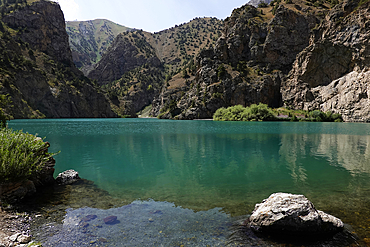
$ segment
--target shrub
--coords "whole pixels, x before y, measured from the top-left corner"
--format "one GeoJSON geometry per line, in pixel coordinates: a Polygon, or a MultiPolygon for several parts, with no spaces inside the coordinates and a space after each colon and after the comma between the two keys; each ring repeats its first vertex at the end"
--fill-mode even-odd
{"type": "Polygon", "coordinates": [[[318,122],[320,122],[325,121],[326,117],[326,114],[324,112],[317,110],[313,110],[315,111],[311,111],[309,114],[309,117],[313,119],[318,122]]]}
{"type": "Polygon", "coordinates": [[[310,118],[317,122],[343,122],[342,116],[339,114],[333,114],[333,113],[329,111],[325,113],[319,110],[315,110],[311,112],[310,111],[309,116],[310,118]]]}
{"type": "Polygon", "coordinates": [[[0,182],[12,182],[25,180],[38,171],[40,171],[45,164],[54,154],[48,153],[47,150],[49,144],[33,135],[19,131],[14,131],[7,128],[0,129],[0,182]]]}
{"type": "Polygon", "coordinates": [[[224,66],[222,65],[220,65],[217,69],[217,75],[219,79],[223,78],[227,73],[227,72],[224,66]]]}
{"type": "Polygon", "coordinates": [[[223,108],[218,109],[215,113],[213,117],[214,121],[268,121],[275,120],[275,117],[272,110],[265,104],[260,103],[259,105],[253,104],[249,107],[244,107],[240,105],[229,107],[227,109],[223,108]]]}

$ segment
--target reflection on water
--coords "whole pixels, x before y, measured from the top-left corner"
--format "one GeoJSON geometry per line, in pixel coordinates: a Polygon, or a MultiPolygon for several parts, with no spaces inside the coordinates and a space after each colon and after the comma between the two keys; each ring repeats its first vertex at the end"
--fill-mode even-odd
{"type": "Polygon", "coordinates": [[[51,145],[51,151],[62,151],[57,157],[57,172],[69,169],[77,169],[81,177],[94,181],[96,185],[128,204],[138,199],[145,200],[166,201],[182,207],[197,211],[205,211],[215,208],[221,208],[233,217],[250,213],[255,205],[274,192],[286,192],[303,194],[309,198],[318,209],[331,213],[351,225],[362,239],[370,238],[369,206],[370,202],[370,153],[369,149],[370,137],[370,129],[365,124],[309,123],[227,123],[208,121],[178,121],[131,119],[127,120],[116,119],[112,120],[43,120],[11,121],[11,127],[46,136],[51,145]]]}

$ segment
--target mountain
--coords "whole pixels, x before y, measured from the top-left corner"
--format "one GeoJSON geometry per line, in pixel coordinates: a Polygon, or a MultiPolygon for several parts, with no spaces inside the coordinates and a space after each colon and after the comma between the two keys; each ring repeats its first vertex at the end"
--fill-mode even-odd
{"type": "Polygon", "coordinates": [[[273,0],[251,0],[247,3],[250,5],[254,6],[255,7],[259,7],[257,6],[261,3],[266,3],[267,5],[271,3],[273,0]]]}
{"type": "Polygon", "coordinates": [[[248,106],[253,103],[265,103],[272,107],[286,106],[290,108],[311,110],[318,109],[342,114],[345,121],[355,121],[370,122],[369,97],[367,90],[369,86],[369,37],[367,28],[370,2],[355,0],[313,2],[300,0],[274,1],[267,7],[257,8],[247,5],[234,10],[231,16],[225,20],[222,35],[213,48],[201,51],[197,56],[195,68],[185,83],[179,83],[180,77],[175,75],[162,90],[159,96],[154,99],[151,115],[163,118],[182,119],[211,118],[217,108],[238,105],[248,106]]]}
{"type": "Polygon", "coordinates": [[[66,21],[66,30],[69,37],[69,42],[72,52],[73,60],[77,67],[86,74],[88,73],[91,68],[91,66],[99,61],[104,53],[110,45],[115,37],[120,33],[124,32],[131,29],[129,28],[104,19],[95,19],[97,20],[81,21],[66,21]]]}
{"type": "Polygon", "coordinates": [[[76,35],[75,44],[85,39],[88,45],[74,47],[82,51],[81,55],[75,55],[75,62],[81,66],[91,65],[90,70],[85,70],[89,79],[74,65],[62,12],[58,4],[43,0],[8,0],[0,8],[0,94],[9,94],[14,107],[7,107],[6,112],[16,118],[51,117],[97,117],[134,116],[147,105],[152,106],[151,115],[171,119],[209,119],[218,108],[239,105],[247,106],[261,102],[273,107],[283,106],[294,109],[331,111],[342,115],[345,121],[370,122],[370,97],[368,92],[370,77],[369,41],[368,22],[370,2],[365,0],[275,0],[258,8],[247,4],[237,9],[224,21],[213,18],[196,18],[189,22],[157,33],[151,33],[140,30],[127,30],[117,34],[109,22],[103,20],[98,24],[87,22],[70,29],[76,35]],[[100,44],[95,38],[110,37],[100,44]],[[85,32],[86,36],[79,35],[93,25],[94,27],[85,32]],[[94,33],[97,29],[104,30],[98,35],[94,33]]]}
{"type": "Polygon", "coordinates": [[[94,69],[89,72],[88,77],[96,81],[107,93],[112,101],[112,107],[121,115],[136,115],[137,112],[146,106],[151,104],[154,98],[159,92],[166,80],[168,81],[171,77],[183,71],[186,66],[194,66],[194,59],[197,53],[204,48],[212,46],[221,34],[222,22],[215,18],[196,18],[191,21],[175,27],[155,33],[151,33],[140,30],[135,30],[127,31],[118,35],[114,40],[111,45],[98,63],[94,65],[94,69]]]}
{"type": "Polygon", "coordinates": [[[54,2],[41,0],[37,1],[18,1],[9,0],[1,4],[0,35],[0,94],[8,94],[13,104],[8,105],[5,110],[7,114],[15,118],[40,118],[44,117],[51,118],[90,117],[115,117],[116,115],[111,109],[108,101],[104,95],[100,93],[98,87],[86,77],[74,65],[66,31],[64,17],[59,5],[54,2]]]}

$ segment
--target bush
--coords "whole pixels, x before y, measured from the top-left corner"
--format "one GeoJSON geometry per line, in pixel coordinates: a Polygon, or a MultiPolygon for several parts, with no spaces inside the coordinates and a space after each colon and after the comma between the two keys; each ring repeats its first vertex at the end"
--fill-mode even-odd
{"type": "Polygon", "coordinates": [[[213,116],[214,121],[268,121],[275,120],[275,117],[272,110],[265,104],[260,103],[259,105],[253,104],[249,107],[244,107],[240,105],[229,107],[227,109],[223,108],[218,109],[213,116]]]}
{"type": "Polygon", "coordinates": [[[342,116],[339,114],[333,114],[333,113],[329,111],[325,113],[319,110],[315,110],[311,112],[310,111],[309,116],[310,118],[317,122],[343,122],[342,116]]]}
{"type": "Polygon", "coordinates": [[[224,66],[222,65],[220,65],[217,69],[217,75],[219,79],[222,79],[227,73],[227,72],[224,66]]]}
{"type": "Polygon", "coordinates": [[[54,155],[47,152],[49,144],[44,142],[43,140],[33,135],[19,131],[14,131],[7,128],[0,129],[0,182],[13,182],[25,180],[38,171],[40,171],[47,161],[54,155]]]}

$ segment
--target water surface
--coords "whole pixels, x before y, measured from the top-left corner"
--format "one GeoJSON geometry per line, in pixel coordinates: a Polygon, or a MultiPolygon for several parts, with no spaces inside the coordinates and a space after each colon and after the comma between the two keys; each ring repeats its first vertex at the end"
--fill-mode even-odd
{"type": "Polygon", "coordinates": [[[369,216],[370,194],[370,125],[355,123],[311,123],[289,122],[224,122],[202,121],[178,121],[151,119],[60,119],[56,120],[12,120],[9,127],[38,135],[51,143],[50,152],[61,151],[56,157],[56,174],[68,169],[78,170],[81,177],[93,181],[99,187],[128,205],[136,201],[165,202],[170,203],[172,207],[190,210],[195,213],[217,209],[221,218],[226,215],[230,218],[250,213],[255,205],[274,192],[286,192],[303,194],[311,200],[317,208],[339,217],[347,224],[352,226],[361,239],[370,239],[370,220],[369,216]]]}

